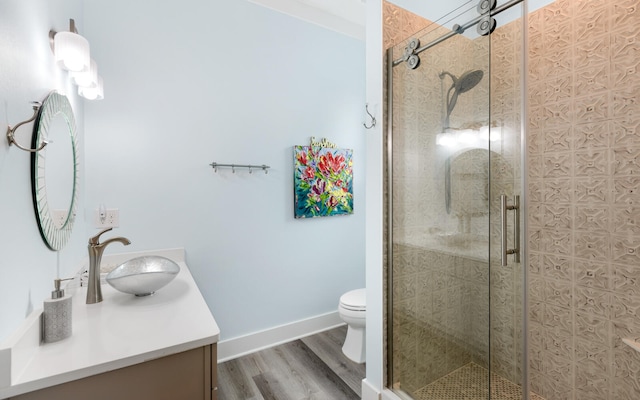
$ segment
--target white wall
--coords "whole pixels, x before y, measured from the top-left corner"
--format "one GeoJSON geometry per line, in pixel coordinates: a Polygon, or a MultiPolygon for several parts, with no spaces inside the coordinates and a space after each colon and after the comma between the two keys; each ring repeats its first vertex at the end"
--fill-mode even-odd
{"type": "Polygon", "coordinates": [[[367,199],[366,271],[367,305],[367,329],[366,334],[367,352],[366,378],[363,384],[363,400],[377,399],[384,386],[384,355],[383,340],[384,336],[383,265],[383,160],[384,129],[383,112],[385,106],[383,98],[383,75],[386,70],[384,63],[382,27],[382,0],[367,0],[366,5],[367,9],[366,32],[366,92],[367,102],[372,105],[378,124],[368,132],[366,145],[367,157],[367,199]]]}
{"type": "MultiPolygon", "coordinates": [[[[59,254],[48,249],[40,237],[32,202],[30,168],[30,155],[14,146],[10,147],[4,137],[0,141],[0,281],[2,285],[0,292],[0,341],[13,332],[31,311],[42,306],[42,300],[50,296],[55,276],[67,277],[74,273],[80,261],[85,257],[87,240],[83,214],[84,198],[83,192],[84,178],[80,173],[80,194],[76,227],[69,243],[59,254]]],[[[83,106],[70,83],[67,74],[55,66],[49,42],[49,30],[64,31],[69,30],[69,17],[76,20],[78,28],[82,33],[82,2],[78,0],[2,0],[0,4],[0,120],[2,124],[12,126],[32,116],[31,101],[42,101],[51,90],[57,90],[68,95],[76,116],[80,149],[83,145],[83,106]]],[[[18,129],[16,136],[23,146],[30,145],[32,123],[18,129]]],[[[48,146],[64,145],[57,141],[48,146]]],[[[80,164],[84,163],[81,149],[80,164]]]]}
{"type": "MultiPolygon", "coordinates": [[[[184,246],[192,272],[221,329],[221,338],[228,339],[336,310],[340,294],[365,284],[365,132],[362,126],[365,98],[364,43],[244,1],[235,0],[205,1],[110,0],[85,2],[86,33],[105,82],[105,100],[86,105],[87,208],[97,208],[100,203],[120,209],[120,227],[112,234],[126,236],[133,242],[126,251],[184,246]],[[342,147],[354,149],[355,215],[304,220],[293,220],[292,145],[307,144],[310,136],[325,137],[342,147]],[[269,175],[257,172],[221,170],[216,174],[208,164],[212,162],[271,165],[269,175]]],[[[106,251],[124,251],[116,244],[106,251]]]]}

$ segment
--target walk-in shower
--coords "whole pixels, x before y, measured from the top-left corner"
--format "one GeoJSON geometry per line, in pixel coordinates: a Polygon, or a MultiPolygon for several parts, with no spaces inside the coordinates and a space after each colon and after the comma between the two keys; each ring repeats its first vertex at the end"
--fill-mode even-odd
{"type": "Polygon", "coordinates": [[[400,42],[392,44],[387,53],[387,200],[387,383],[400,398],[423,400],[528,399],[527,380],[526,363],[524,270],[517,257],[509,255],[504,266],[500,255],[520,253],[518,229],[520,220],[508,211],[518,209],[522,195],[521,150],[523,13],[521,0],[500,1],[452,1],[451,11],[434,22],[421,20],[423,29],[400,42]]]}

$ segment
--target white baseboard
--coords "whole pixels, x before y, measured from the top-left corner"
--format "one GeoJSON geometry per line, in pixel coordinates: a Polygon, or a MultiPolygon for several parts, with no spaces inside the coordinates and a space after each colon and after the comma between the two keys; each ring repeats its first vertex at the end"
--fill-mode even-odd
{"type": "Polygon", "coordinates": [[[364,400],[381,400],[381,394],[378,390],[378,389],[371,385],[366,378],[362,380],[362,395],[361,399],[364,400]]]}
{"type": "Polygon", "coordinates": [[[217,350],[218,352],[218,363],[233,359],[284,343],[343,325],[345,324],[340,318],[338,312],[333,312],[302,320],[261,331],[246,335],[218,342],[217,350]]]}

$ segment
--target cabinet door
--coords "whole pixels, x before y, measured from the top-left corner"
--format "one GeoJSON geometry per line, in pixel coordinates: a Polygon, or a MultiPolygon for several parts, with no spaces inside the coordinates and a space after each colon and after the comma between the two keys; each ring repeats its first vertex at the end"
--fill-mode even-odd
{"type": "Polygon", "coordinates": [[[211,368],[211,387],[212,389],[211,400],[217,400],[218,398],[217,394],[218,390],[217,373],[217,343],[215,343],[210,346],[211,348],[211,364],[210,362],[211,368]]]}
{"type": "Polygon", "coordinates": [[[16,400],[115,400],[139,400],[143,399],[164,400],[210,400],[212,395],[212,375],[211,370],[215,368],[215,363],[211,359],[211,345],[168,356],[120,369],[28,393],[12,398],[16,400]]]}

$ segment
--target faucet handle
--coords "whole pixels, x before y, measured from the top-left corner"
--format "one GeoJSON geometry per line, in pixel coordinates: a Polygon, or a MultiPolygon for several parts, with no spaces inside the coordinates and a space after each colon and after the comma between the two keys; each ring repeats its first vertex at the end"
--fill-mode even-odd
{"type": "Polygon", "coordinates": [[[90,238],[89,241],[89,245],[99,245],[99,239],[101,235],[113,229],[114,228],[110,227],[103,230],[96,235],[90,238]]]}

